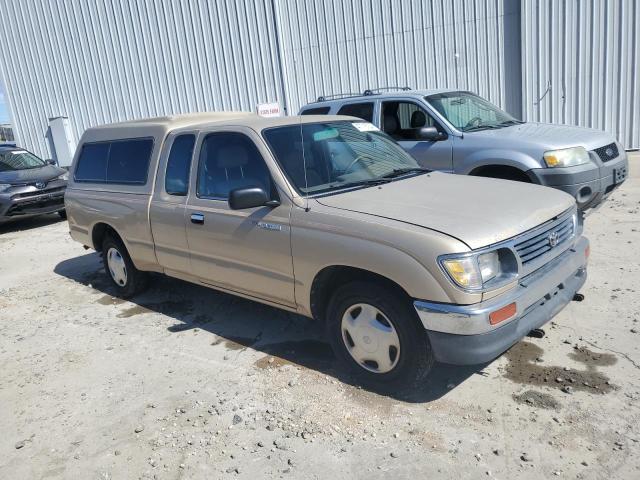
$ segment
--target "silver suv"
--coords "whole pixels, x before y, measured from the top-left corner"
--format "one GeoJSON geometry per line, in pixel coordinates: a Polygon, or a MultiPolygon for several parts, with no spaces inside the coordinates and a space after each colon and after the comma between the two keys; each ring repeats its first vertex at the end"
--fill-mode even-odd
{"type": "Polygon", "coordinates": [[[473,92],[441,89],[431,90],[413,90],[405,88],[385,93],[369,90],[360,95],[338,95],[334,97],[319,97],[317,101],[301,108],[300,115],[334,114],[356,116],[374,124],[393,138],[418,161],[421,166],[434,170],[535,183],[560,189],[574,196],[581,211],[596,206],[627,178],[628,162],[623,146],[612,136],[602,131],[572,126],[519,121],[473,92]]]}

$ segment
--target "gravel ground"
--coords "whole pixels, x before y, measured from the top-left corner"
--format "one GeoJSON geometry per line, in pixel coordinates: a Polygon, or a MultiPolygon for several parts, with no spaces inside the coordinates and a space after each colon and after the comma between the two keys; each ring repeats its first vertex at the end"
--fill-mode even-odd
{"type": "Polygon", "coordinates": [[[439,366],[425,385],[409,395],[383,396],[360,388],[337,370],[331,352],[314,322],[268,307],[172,279],[154,275],[151,289],[131,302],[113,298],[97,256],[69,239],[66,222],[49,217],[0,226],[0,433],[0,479],[57,478],[254,478],[516,478],[640,478],[640,268],[636,248],[640,247],[640,158],[635,158],[630,179],[600,209],[587,218],[586,233],[592,242],[590,270],[583,303],[573,302],[548,325],[543,339],[527,338],[489,365],[467,368],[439,366]]]}

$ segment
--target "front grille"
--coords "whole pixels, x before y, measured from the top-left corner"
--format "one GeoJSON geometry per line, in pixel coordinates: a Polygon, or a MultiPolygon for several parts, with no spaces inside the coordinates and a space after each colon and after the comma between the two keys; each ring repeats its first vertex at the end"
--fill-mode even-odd
{"type": "Polygon", "coordinates": [[[40,195],[57,193],[58,192],[64,191],[66,187],[62,186],[63,187],[58,187],[49,189],[33,191],[30,192],[20,193],[12,196],[12,199],[23,198],[35,197],[40,195]]]}
{"type": "Polygon", "coordinates": [[[554,249],[561,247],[575,235],[574,228],[573,217],[571,216],[560,222],[513,246],[520,257],[523,265],[526,265],[554,249]]]}
{"type": "Polygon", "coordinates": [[[598,156],[602,162],[606,162],[615,159],[619,154],[618,148],[615,142],[601,147],[594,149],[594,151],[598,156]]]}

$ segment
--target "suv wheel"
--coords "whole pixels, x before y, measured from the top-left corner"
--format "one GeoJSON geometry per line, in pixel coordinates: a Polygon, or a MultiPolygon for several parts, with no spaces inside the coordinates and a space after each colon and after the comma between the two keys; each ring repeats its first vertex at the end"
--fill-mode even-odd
{"type": "Polygon", "coordinates": [[[337,357],[357,376],[359,381],[369,386],[380,389],[410,387],[425,377],[433,365],[433,357],[427,335],[407,297],[373,283],[353,282],[339,289],[332,297],[328,307],[327,326],[327,334],[337,357]]]}
{"type": "Polygon", "coordinates": [[[147,281],[147,274],[136,269],[123,243],[118,239],[109,236],[103,241],[102,248],[102,256],[105,270],[112,283],[117,289],[117,295],[123,298],[128,298],[141,291],[146,287],[147,281]]]}

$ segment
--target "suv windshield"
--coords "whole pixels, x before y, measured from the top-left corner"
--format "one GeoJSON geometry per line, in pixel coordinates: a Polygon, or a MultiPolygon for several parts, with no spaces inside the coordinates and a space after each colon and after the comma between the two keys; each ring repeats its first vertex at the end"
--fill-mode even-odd
{"type": "Polygon", "coordinates": [[[447,92],[424,97],[430,104],[453,125],[461,131],[471,131],[506,127],[512,125],[522,123],[489,102],[478,96],[469,92],[447,92]]]}
{"type": "Polygon", "coordinates": [[[396,178],[426,171],[393,140],[370,123],[341,121],[337,122],[310,123],[271,128],[263,131],[263,135],[284,172],[298,191],[304,195],[325,193],[351,187],[359,187],[392,181],[396,178]]]}
{"type": "Polygon", "coordinates": [[[12,171],[30,169],[44,167],[47,163],[31,153],[24,150],[11,150],[9,151],[0,152],[0,172],[7,171],[12,171]]]}

